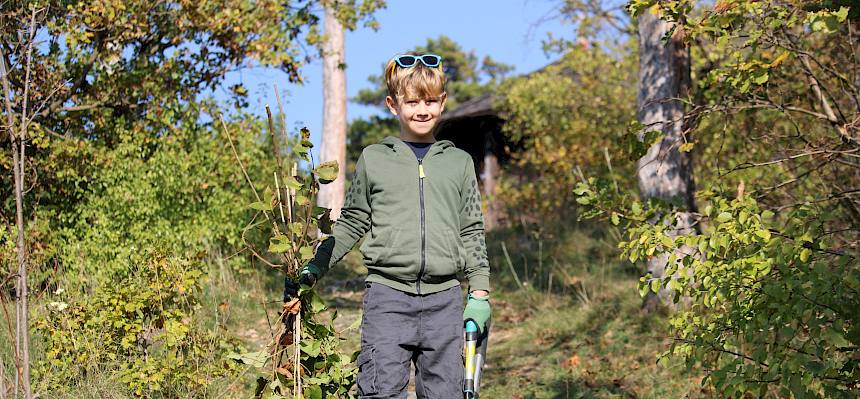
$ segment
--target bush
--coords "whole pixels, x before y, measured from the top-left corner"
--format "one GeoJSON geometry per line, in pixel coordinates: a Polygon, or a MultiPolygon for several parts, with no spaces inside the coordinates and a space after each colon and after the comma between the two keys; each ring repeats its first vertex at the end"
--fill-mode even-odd
{"type": "Polygon", "coordinates": [[[45,314],[34,322],[35,329],[45,340],[45,359],[39,362],[36,372],[41,385],[40,390],[49,392],[60,391],[81,379],[102,374],[118,379],[136,396],[151,397],[176,397],[183,393],[200,391],[214,378],[228,374],[236,366],[222,360],[224,353],[235,349],[235,343],[213,331],[208,331],[198,322],[196,312],[200,307],[201,284],[205,276],[203,264],[196,260],[169,258],[152,252],[128,261],[126,273],[109,284],[99,285],[91,296],[73,296],[69,303],[62,300],[70,296],[62,289],[58,289],[53,302],[46,304],[45,314]]]}

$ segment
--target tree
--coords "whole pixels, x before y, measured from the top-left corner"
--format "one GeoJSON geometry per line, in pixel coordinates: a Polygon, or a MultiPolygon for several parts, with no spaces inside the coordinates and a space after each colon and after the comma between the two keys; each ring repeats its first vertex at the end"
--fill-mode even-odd
{"type": "Polygon", "coordinates": [[[325,27],[325,42],[323,46],[323,79],[324,103],[322,141],[320,152],[320,162],[335,161],[341,166],[338,171],[338,178],[330,184],[324,185],[320,188],[318,199],[319,206],[331,209],[331,218],[338,219],[344,198],[345,190],[345,172],[344,168],[346,156],[346,131],[347,127],[345,58],[344,29],[335,16],[334,11],[329,7],[325,7],[324,23],[325,27]]]}
{"type": "MultiPolygon", "coordinates": [[[[670,316],[674,341],[662,356],[676,355],[705,371],[706,381],[725,397],[794,397],[798,398],[855,397],[860,381],[857,359],[851,355],[860,347],[856,310],[860,305],[860,263],[856,254],[860,229],[856,192],[860,174],[856,159],[858,140],[857,80],[858,66],[855,31],[860,15],[850,2],[791,3],[724,0],[695,10],[691,1],[631,1],[629,8],[633,15],[652,13],[684,32],[683,40],[695,50],[693,64],[698,65],[695,96],[691,95],[682,151],[696,151],[697,184],[703,187],[696,194],[702,211],[692,214],[701,234],[672,236],[678,227],[671,202],[650,201],[644,206],[640,201],[613,197],[609,188],[591,179],[576,190],[581,199],[606,214],[620,215],[626,221],[627,238],[618,245],[633,263],[658,253],[670,253],[662,278],[641,278],[641,293],[669,290],[674,301],[689,297],[689,304],[670,316]]],[[[660,136],[647,131],[645,143],[660,136]]]]}
{"type": "MultiPolygon", "coordinates": [[[[16,325],[14,355],[16,368],[15,385],[15,396],[20,390],[27,399],[32,398],[30,379],[28,280],[27,282],[28,267],[24,220],[24,166],[26,159],[25,140],[32,117],[28,105],[38,109],[43,103],[27,104],[32,83],[31,76],[32,56],[37,17],[42,11],[32,7],[30,11],[29,23],[21,26],[25,31],[18,34],[18,40],[15,44],[26,56],[18,59],[23,62],[24,75],[22,80],[23,92],[19,95],[11,90],[10,85],[9,70],[6,64],[6,55],[4,49],[0,47],[0,78],[2,85],[6,118],[4,129],[8,134],[12,152],[13,163],[14,193],[16,213],[17,238],[16,242],[17,268],[15,297],[16,307],[16,325]],[[20,109],[19,118],[16,124],[16,109],[20,109]]],[[[0,388],[5,396],[5,384],[0,381],[0,388]]]]}
{"type": "MultiPolygon", "coordinates": [[[[103,293],[123,277],[135,274],[136,259],[114,255],[144,253],[138,245],[170,252],[169,256],[186,259],[213,247],[227,249],[238,240],[239,228],[222,222],[232,214],[248,211],[231,198],[245,193],[234,189],[235,170],[222,167],[223,142],[214,140],[211,121],[218,113],[230,113],[242,129],[243,157],[254,158],[261,123],[244,112],[246,90],[240,85],[231,87],[234,104],[218,104],[206,94],[223,84],[226,74],[253,63],[282,69],[293,83],[301,80],[301,66],[313,57],[307,50],[320,45],[315,10],[321,1],[201,1],[189,3],[133,1],[67,2],[18,0],[4,3],[0,24],[0,71],[4,101],[3,133],[10,135],[0,154],[0,214],[4,223],[0,238],[0,264],[4,265],[3,292],[8,292],[7,281],[15,281],[18,306],[17,384],[28,392],[30,360],[27,354],[27,286],[46,290],[62,282],[73,282],[78,294],[103,293]],[[14,238],[16,251],[6,250],[14,238]]],[[[354,25],[385,3],[379,0],[337,2],[338,15],[354,25]]],[[[190,335],[182,335],[171,343],[189,350],[216,353],[199,346],[183,346],[190,335]]],[[[43,361],[35,379],[51,380],[50,359],[43,361]]],[[[117,322],[134,324],[139,319],[124,313],[117,322]]],[[[203,263],[194,261],[192,274],[199,276],[203,263]]],[[[70,373],[86,374],[82,367],[70,367],[70,373]]],[[[98,301],[81,306],[112,306],[98,301]]],[[[70,341],[54,340],[58,349],[70,341]]],[[[139,383],[141,376],[125,369],[139,383]]],[[[168,361],[153,355],[146,360],[168,361]]],[[[45,351],[48,358],[60,352],[45,351]]],[[[157,383],[146,389],[159,390],[157,383]]]]}
{"type": "MultiPolygon", "coordinates": [[[[694,220],[691,212],[695,212],[694,193],[691,152],[681,151],[684,140],[684,105],[682,101],[687,95],[690,87],[689,50],[683,40],[683,29],[677,29],[672,22],[662,19],[654,13],[643,13],[639,18],[639,55],[640,63],[637,101],[638,107],[637,118],[645,129],[660,131],[663,137],[651,146],[638,162],[637,177],[641,196],[646,199],[656,198],[675,204],[671,211],[675,218],[673,225],[667,232],[668,237],[695,234],[694,220]]],[[[654,278],[662,278],[670,253],[660,253],[648,258],[648,273],[654,278]]],[[[653,295],[648,295],[643,305],[648,309],[654,309],[659,299],[653,295]]],[[[641,136],[645,138],[644,130],[641,136]]]]}

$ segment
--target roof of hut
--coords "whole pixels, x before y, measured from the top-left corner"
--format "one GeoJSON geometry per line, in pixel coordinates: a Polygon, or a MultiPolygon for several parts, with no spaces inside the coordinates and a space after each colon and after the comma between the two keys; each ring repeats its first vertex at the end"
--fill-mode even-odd
{"type": "Polygon", "coordinates": [[[440,121],[445,122],[461,118],[466,118],[484,116],[494,116],[498,113],[493,107],[493,101],[496,96],[486,92],[485,94],[462,103],[453,110],[442,114],[440,121]]]}

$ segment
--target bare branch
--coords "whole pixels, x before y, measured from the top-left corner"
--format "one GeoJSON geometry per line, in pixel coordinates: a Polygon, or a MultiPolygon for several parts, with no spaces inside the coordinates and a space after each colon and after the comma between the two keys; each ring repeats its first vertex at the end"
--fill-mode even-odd
{"type": "Polygon", "coordinates": [[[811,86],[823,109],[826,118],[842,137],[856,145],[860,145],[860,139],[857,138],[850,135],[846,128],[845,123],[838,118],[834,112],[828,100],[824,94],[818,80],[815,76],[811,68],[809,61],[809,57],[805,55],[801,55],[800,59],[809,78],[811,86]]]}

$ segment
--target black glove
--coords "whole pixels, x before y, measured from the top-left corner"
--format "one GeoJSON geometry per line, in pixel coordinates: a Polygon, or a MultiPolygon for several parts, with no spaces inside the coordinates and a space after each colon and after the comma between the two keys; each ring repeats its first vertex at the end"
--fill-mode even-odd
{"type": "Polygon", "coordinates": [[[286,277],[284,283],[284,302],[287,302],[298,295],[298,292],[302,285],[306,285],[312,287],[316,282],[318,278],[318,268],[312,264],[307,264],[302,270],[297,282],[292,281],[289,277],[286,277]]]}

